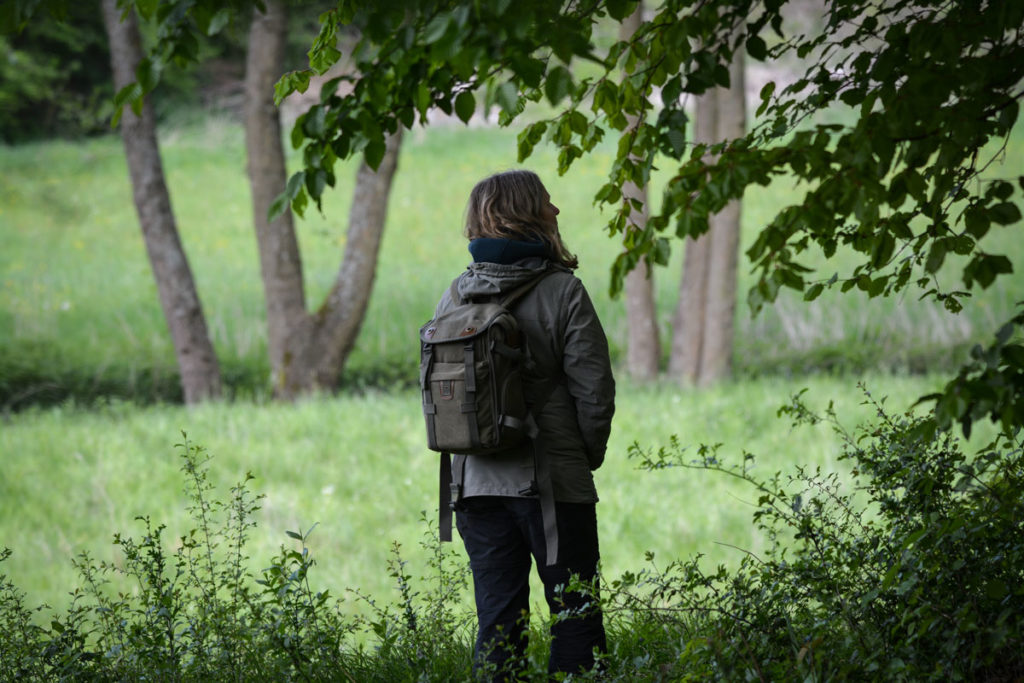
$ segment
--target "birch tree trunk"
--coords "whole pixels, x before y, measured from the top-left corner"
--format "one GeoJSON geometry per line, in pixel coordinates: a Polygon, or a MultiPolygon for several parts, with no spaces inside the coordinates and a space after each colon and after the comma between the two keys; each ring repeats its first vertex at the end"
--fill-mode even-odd
{"type": "MultiPolygon", "coordinates": [[[[163,171],[156,134],[155,115],[147,97],[138,116],[129,107],[125,107],[120,123],[135,205],[147,252],[156,282],[162,309],[170,331],[180,373],[185,403],[190,404],[219,396],[221,392],[221,379],[218,361],[209,336],[205,319],[190,267],[179,236],[163,171]]],[[[135,70],[142,58],[141,40],[133,9],[127,12],[123,22],[116,0],[103,0],[102,9],[109,40],[115,92],[135,81],[135,70]]]]}
{"type": "MultiPolygon", "coordinates": [[[[625,302],[627,318],[627,347],[626,366],[628,374],[636,379],[647,381],[655,379],[658,375],[661,350],[654,293],[653,272],[647,262],[642,260],[625,278],[625,302]]],[[[646,225],[648,215],[647,202],[647,189],[630,182],[623,186],[624,199],[638,199],[642,204],[642,210],[633,209],[629,221],[633,226],[626,229],[642,230],[646,225]]],[[[643,2],[641,2],[633,13],[620,26],[619,40],[628,40],[642,24],[643,2]]],[[[637,125],[637,117],[630,117],[629,121],[631,128],[637,125]]]]}

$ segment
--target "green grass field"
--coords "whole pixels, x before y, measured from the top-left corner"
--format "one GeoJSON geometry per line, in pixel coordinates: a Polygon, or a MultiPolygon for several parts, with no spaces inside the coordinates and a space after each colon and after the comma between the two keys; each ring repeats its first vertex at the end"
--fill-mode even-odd
{"type": "MultiPolygon", "coordinates": [[[[290,531],[318,525],[311,542],[320,563],[314,580],[337,594],[356,587],[371,595],[387,595],[386,559],[392,540],[400,542],[415,569],[422,566],[420,512],[434,508],[436,460],[425,448],[416,393],[407,388],[416,365],[414,335],[448,281],[469,262],[460,228],[465,198],[481,175],[515,166],[514,133],[490,129],[441,128],[410,133],[403,148],[370,309],[343,381],[366,390],[279,406],[264,400],[265,344],[261,294],[240,127],[214,117],[200,125],[164,133],[163,154],[176,214],[228,383],[242,399],[188,409],[162,403],[176,391],[173,358],[131,202],[120,142],[112,137],[74,143],[56,142],[2,149],[0,164],[0,409],[1,413],[0,544],[16,551],[2,569],[35,600],[61,606],[76,581],[70,558],[82,551],[114,562],[113,532],[138,533],[137,514],[167,524],[171,541],[187,529],[177,449],[183,431],[214,454],[212,477],[222,494],[251,470],[254,490],[267,494],[251,550],[255,570],[263,566],[290,531]],[[157,404],[95,400],[111,395],[157,404]],[[77,400],[53,404],[70,392],[77,400]]],[[[632,442],[657,447],[677,433],[684,444],[723,443],[723,455],[738,460],[752,452],[764,474],[801,465],[837,469],[838,439],[825,427],[793,431],[775,410],[804,385],[819,408],[832,398],[849,426],[870,417],[850,371],[865,371],[870,388],[898,409],[941,383],[942,375],[891,370],[946,371],[962,356],[964,345],[987,338],[1024,289],[1020,273],[999,281],[959,317],[909,294],[898,300],[867,301],[856,296],[827,297],[807,307],[791,296],[753,320],[744,304],[737,307],[736,382],[699,392],[667,385],[634,386],[620,377],[619,405],[607,465],[597,474],[605,574],[640,568],[645,550],[665,559],[703,552],[710,562],[735,561],[741,548],[756,552],[761,542],[750,530],[751,494],[722,477],[686,470],[643,473],[625,455],[632,442]]],[[[611,154],[599,152],[559,179],[551,152],[541,149],[528,165],[541,172],[561,213],[562,229],[606,326],[616,359],[622,355],[626,334],[622,303],[607,296],[608,268],[619,248],[604,232],[606,219],[590,204],[611,154]]],[[[319,216],[312,212],[299,226],[311,307],[317,305],[340,264],[354,168],[349,170],[319,216]]],[[[752,192],[745,201],[744,238],[747,242],[794,191],[784,187],[752,192]]],[[[678,285],[680,256],[677,248],[671,266],[656,273],[659,313],[666,336],[678,285]]],[[[995,175],[1019,171],[1024,149],[1018,134],[995,175]]],[[[1021,248],[1006,231],[992,240],[1020,261],[1021,248]]],[[[752,282],[748,267],[740,265],[741,292],[752,282]]]]}
{"type": "MultiPolygon", "coordinates": [[[[82,399],[110,395],[145,400],[173,398],[177,390],[173,355],[132,205],[121,145],[115,137],[76,143],[52,142],[4,149],[0,157],[0,240],[0,409],[11,410],[72,395],[82,399]]],[[[515,166],[515,134],[508,130],[440,128],[408,134],[391,199],[377,278],[365,324],[342,381],[348,385],[408,383],[415,374],[409,334],[431,313],[439,293],[469,260],[461,234],[462,211],[471,186],[484,174],[515,166]]],[[[860,370],[947,367],[969,342],[987,339],[1024,290],[1020,273],[1001,279],[958,317],[909,291],[898,299],[869,301],[856,293],[827,295],[808,306],[791,293],[753,320],[745,303],[737,306],[736,366],[741,376],[791,373],[832,368],[860,370]]],[[[227,119],[211,118],[204,123],[164,133],[162,148],[174,209],[229,387],[244,395],[263,392],[266,374],[264,319],[241,130],[227,119]]],[[[541,147],[528,165],[540,171],[562,213],[560,220],[567,242],[581,256],[580,276],[589,287],[608,332],[615,358],[622,356],[626,334],[622,303],[607,296],[610,263],[620,248],[605,232],[606,219],[591,203],[611,156],[607,148],[578,163],[564,178],[543,170],[555,168],[552,151],[541,147]]],[[[299,225],[310,308],[318,305],[340,264],[355,168],[341,170],[338,189],[327,200],[323,217],[311,211],[299,225]]],[[[781,205],[796,198],[795,190],[782,184],[750,192],[744,204],[744,242],[748,242],[781,205]]],[[[681,255],[677,244],[670,267],[656,272],[659,315],[666,342],[677,293],[681,255]]],[[[1008,175],[1024,160],[1024,135],[1016,136],[993,175],[1008,175]]],[[[989,249],[1021,252],[1009,230],[993,235],[989,249]]],[[[748,263],[740,262],[741,300],[752,280],[748,263]]],[[[838,258],[820,276],[849,270],[850,259],[838,258]]],[[[943,285],[952,287],[956,264],[949,263],[943,285]]]]}

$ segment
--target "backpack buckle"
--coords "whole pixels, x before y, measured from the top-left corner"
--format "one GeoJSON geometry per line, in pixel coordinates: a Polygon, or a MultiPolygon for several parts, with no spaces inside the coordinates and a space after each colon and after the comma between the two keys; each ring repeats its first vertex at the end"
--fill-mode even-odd
{"type": "Polygon", "coordinates": [[[440,398],[444,400],[452,400],[454,397],[454,380],[441,380],[439,383],[440,398]]]}
{"type": "Polygon", "coordinates": [[[450,498],[449,507],[455,511],[457,503],[461,500],[461,484],[454,482],[450,483],[450,498]]]}

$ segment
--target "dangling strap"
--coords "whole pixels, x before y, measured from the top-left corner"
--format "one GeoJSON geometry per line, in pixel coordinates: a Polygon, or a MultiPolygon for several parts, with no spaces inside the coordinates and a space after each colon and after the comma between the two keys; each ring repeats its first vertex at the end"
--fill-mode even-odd
{"type": "Polygon", "coordinates": [[[535,479],[534,486],[540,501],[546,548],[546,566],[556,565],[558,559],[558,533],[553,486],[551,476],[550,458],[545,451],[539,438],[539,428],[534,415],[539,415],[561,382],[555,382],[545,391],[540,400],[531,407],[527,415],[527,433],[533,443],[535,479]]]}
{"type": "Polygon", "coordinates": [[[449,543],[452,539],[452,512],[460,497],[461,485],[453,483],[451,453],[443,452],[440,457],[439,496],[439,541],[449,543]]]}
{"type": "Polygon", "coordinates": [[[428,447],[435,448],[437,443],[436,434],[435,419],[437,408],[433,401],[431,389],[427,381],[433,362],[433,344],[422,343],[422,355],[425,360],[421,365],[420,379],[423,411],[425,416],[428,439],[428,447]]]}
{"type": "Polygon", "coordinates": [[[546,566],[552,566],[558,562],[558,533],[555,502],[550,467],[550,460],[544,452],[539,437],[539,430],[532,413],[527,416],[527,423],[533,446],[535,466],[535,486],[541,507],[542,518],[546,548],[546,566]]]}

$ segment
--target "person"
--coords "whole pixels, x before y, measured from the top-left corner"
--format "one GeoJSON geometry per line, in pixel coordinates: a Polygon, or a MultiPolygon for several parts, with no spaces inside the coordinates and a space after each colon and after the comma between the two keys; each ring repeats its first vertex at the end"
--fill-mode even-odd
{"type": "MultiPolygon", "coordinates": [[[[615,387],[605,333],[583,284],[573,273],[578,261],[559,236],[558,210],[537,174],[526,170],[510,170],[482,179],[472,190],[466,211],[465,232],[473,262],[456,280],[456,291],[463,300],[497,298],[548,270],[552,271],[511,307],[525,337],[530,361],[523,380],[527,402],[533,404],[538,433],[534,442],[494,456],[456,456],[451,467],[462,494],[455,504],[456,527],[469,557],[478,622],[473,669],[490,668],[498,679],[512,677],[524,661],[528,624],[531,555],[536,562],[550,611],[568,618],[553,619],[549,672],[576,672],[594,667],[594,653],[606,651],[606,639],[601,612],[593,593],[563,590],[573,576],[596,585],[599,551],[595,505],[598,499],[592,473],[604,460],[614,409],[615,387]],[[534,485],[536,445],[538,458],[548,458],[557,529],[557,561],[549,567],[541,505],[534,485]]],[[[448,287],[437,306],[435,317],[454,304],[448,287]]]]}

